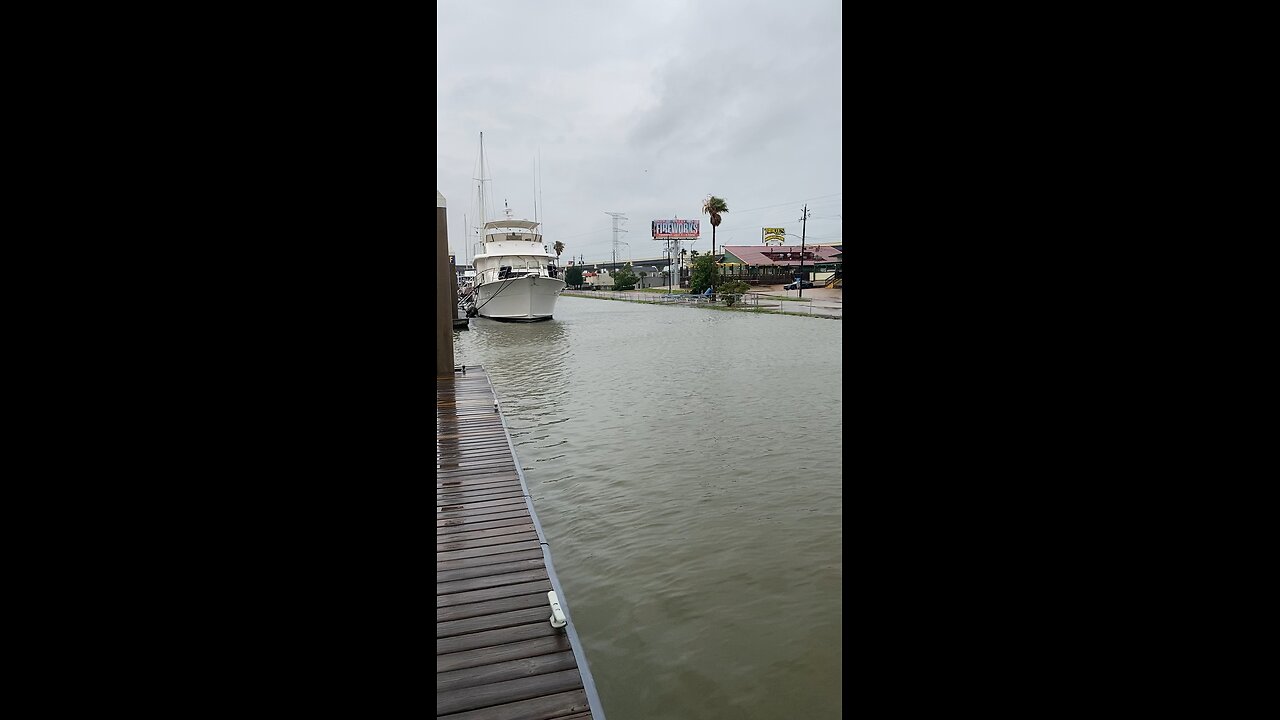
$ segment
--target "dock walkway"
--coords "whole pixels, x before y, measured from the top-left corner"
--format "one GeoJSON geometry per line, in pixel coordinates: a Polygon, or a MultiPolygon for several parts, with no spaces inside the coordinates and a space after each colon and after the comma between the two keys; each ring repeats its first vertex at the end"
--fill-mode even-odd
{"type": "Polygon", "coordinates": [[[437,717],[455,720],[586,719],[605,720],[551,558],[490,379],[481,367],[468,367],[451,377],[437,377],[437,717]],[[548,591],[555,591],[569,624],[561,628],[552,627],[548,591]]]}

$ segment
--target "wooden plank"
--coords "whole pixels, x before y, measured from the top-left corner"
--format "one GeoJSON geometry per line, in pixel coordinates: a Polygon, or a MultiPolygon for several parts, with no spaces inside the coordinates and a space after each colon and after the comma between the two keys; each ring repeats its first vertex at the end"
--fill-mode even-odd
{"type": "Polygon", "coordinates": [[[552,589],[549,579],[536,579],[520,583],[503,584],[478,589],[447,593],[441,593],[438,588],[437,601],[437,608],[450,607],[533,593],[537,593],[543,597],[543,602],[547,601],[546,593],[552,589]]]}
{"type": "Polygon", "coordinates": [[[479,489],[475,491],[462,490],[437,491],[437,500],[438,506],[442,504],[451,504],[475,501],[505,499],[513,496],[517,497],[522,494],[521,489],[517,484],[514,490],[479,489]]]}
{"type": "MultiPolygon", "coordinates": [[[[498,564],[506,565],[525,560],[537,560],[538,566],[544,566],[543,553],[539,543],[535,543],[532,548],[523,548],[501,553],[491,553],[448,560],[437,559],[436,565],[438,574],[460,571],[470,572],[482,567],[498,564]]],[[[477,575],[467,575],[472,577],[477,575]]]]}
{"type": "Polygon", "coordinates": [[[477,540],[489,539],[529,532],[534,532],[533,523],[527,520],[521,524],[491,528],[469,529],[459,529],[449,533],[437,533],[437,546],[442,548],[442,544],[452,545],[477,540]]]}
{"type": "Polygon", "coordinates": [[[447,459],[439,459],[436,466],[437,476],[454,477],[473,475],[483,473],[502,474],[515,474],[515,468],[514,463],[510,457],[486,456],[474,456],[455,460],[447,459]]]}
{"type": "Polygon", "coordinates": [[[492,427],[484,427],[473,425],[456,425],[445,427],[438,427],[437,446],[438,453],[446,455],[453,454],[483,454],[503,452],[510,458],[509,436],[496,421],[492,427]],[[456,439],[449,437],[455,433],[459,435],[456,439]]]}
{"type": "Polygon", "coordinates": [[[442,490],[443,483],[462,483],[466,484],[505,481],[519,483],[519,478],[513,465],[509,462],[504,465],[488,467],[460,469],[454,470],[437,468],[436,488],[438,492],[442,490]]]}
{"type": "Polygon", "coordinates": [[[474,490],[485,486],[508,485],[520,486],[519,477],[512,468],[504,471],[498,471],[467,473],[442,473],[437,476],[436,485],[437,493],[456,490],[474,490]]]}
{"type": "Polygon", "coordinates": [[[495,513],[528,512],[528,508],[521,497],[520,499],[506,499],[502,501],[483,505],[475,504],[466,504],[450,506],[437,506],[437,523],[451,519],[465,519],[495,513]]]}
{"type": "MultiPolygon", "coordinates": [[[[531,528],[523,532],[512,533],[454,541],[438,538],[437,547],[437,554],[445,554],[458,551],[470,550],[490,546],[512,544],[530,540],[537,541],[537,535],[531,528]]],[[[485,532],[499,532],[506,529],[499,529],[485,532]]],[[[448,559],[452,559],[456,556],[449,555],[448,559]]]]}
{"type": "Polygon", "coordinates": [[[508,434],[504,431],[498,418],[494,418],[493,423],[488,426],[471,423],[438,422],[437,449],[449,452],[465,452],[476,450],[501,449],[505,450],[509,448],[507,442],[508,434]],[[440,439],[447,434],[456,433],[462,436],[456,439],[440,439]]]}
{"type": "Polygon", "coordinates": [[[576,669],[576,663],[572,650],[515,659],[497,663],[447,672],[437,672],[436,693],[444,692],[462,688],[473,687],[567,670],[576,669]]]}
{"type": "Polygon", "coordinates": [[[468,650],[437,656],[437,673],[452,671],[523,658],[528,658],[563,651],[572,651],[572,646],[567,635],[561,632],[545,637],[540,637],[503,644],[483,646],[468,650]]]}
{"type": "Polygon", "coordinates": [[[494,434],[492,440],[487,439],[481,440],[469,436],[466,443],[459,443],[452,447],[441,447],[438,443],[437,452],[438,458],[452,458],[456,456],[484,456],[495,455],[502,456],[508,459],[512,458],[510,447],[504,434],[494,434]]]}
{"type": "Polygon", "coordinates": [[[517,479],[494,479],[483,478],[474,480],[453,480],[442,483],[437,486],[437,493],[452,492],[478,492],[486,490],[521,490],[522,487],[517,479]]]}
{"type": "Polygon", "coordinates": [[[526,513],[521,516],[502,518],[486,521],[482,520],[464,524],[460,522],[454,524],[437,527],[437,538],[451,537],[461,532],[472,530],[487,530],[518,525],[526,523],[530,523],[531,517],[526,513]]]}
{"type": "Polygon", "coordinates": [[[522,497],[505,499],[505,504],[459,510],[443,511],[438,507],[437,518],[438,528],[452,527],[446,523],[452,521],[459,521],[465,524],[473,522],[485,522],[493,520],[504,519],[520,515],[530,517],[523,495],[522,497]]]}
{"type": "Polygon", "coordinates": [[[451,473],[470,470],[498,468],[514,468],[514,462],[509,453],[505,455],[487,455],[447,460],[443,462],[438,457],[437,468],[447,464],[451,473]]]}
{"type": "Polygon", "coordinates": [[[495,417],[491,424],[464,423],[445,426],[438,425],[437,450],[446,453],[467,453],[480,452],[484,453],[504,451],[510,456],[509,433],[502,427],[500,419],[495,417]],[[450,437],[456,433],[457,438],[450,437]]]}
{"type": "Polygon", "coordinates": [[[522,700],[545,699],[544,696],[583,688],[580,672],[577,668],[489,684],[477,687],[464,688],[437,693],[437,715],[444,715],[496,705],[507,704],[522,700]]]}
{"type": "Polygon", "coordinates": [[[488,476],[499,476],[505,478],[513,476],[518,477],[514,463],[509,459],[504,460],[497,458],[487,458],[483,461],[473,460],[462,463],[454,463],[447,466],[437,462],[436,471],[437,483],[444,480],[461,479],[471,479],[488,476]]]}
{"type": "Polygon", "coordinates": [[[437,638],[441,638],[498,629],[537,622],[541,622],[549,627],[550,609],[545,602],[541,607],[527,608],[484,616],[467,618],[445,622],[436,622],[437,638]]]}
{"type": "Polygon", "coordinates": [[[546,587],[540,592],[529,593],[472,603],[437,608],[436,620],[438,624],[488,616],[526,609],[541,608],[543,617],[550,619],[551,612],[547,593],[551,588],[549,580],[544,582],[546,587]]]}
{"type": "Polygon", "coordinates": [[[520,516],[530,517],[523,497],[507,499],[507,504],[461,510],[443,511],[438,507],[437,518],[438,528],[450,527],[449,522],[460,522],[464,524],[475,522],[483,522],[520,516]]]}
{"type": "Polygon", "coordinates": [[[495,459],[504,460],[510,463],[515,463],[505,437],[500,442],[492,445],[467,445],[465,449],[437,448],[437,465],[449,462],[473,461],[488,459],[495,459]]]}
{"type": "Polygon", "coordinates": [[[449,581],[441,582],[438,573],[437,578],[437,595],[451,595],[478,590],[519,584],[548,578],[548,572],[539,560],[537,567],[517,572],[481,575],[449,581]]]}
{"type": "Polygon", "coordinates": [[[440,462],[436,466],[437,479],[444,479],[474,477],[480,475],[500,475],[507,476],[517,473],[512,459],[508,458],[494,458],[474,459],[463,462],[453,463],[444,468],[440,462]]]}
{"type": "Polygon", "coordinates": [[[443,437],[446,444],[462,445],[464,440],[469,444],[475,441],[490,441],[493,437],[505,439],[506,434],[503,430],[500,419],[495,415],[490,423],[482,423],[447,420],[437,417],[437,444],[441,443],[443,437]],[[462,436],[457,438],[458,443],[448,438],[448,433],[458,433],[462,436]]]}
{"type": "Polygon", "coordinates": [[[497,457],[473,458],[461,461],[445,463],[437,462],[437,475],[442,475],[448,477],[471,476],[482,474],[515,473],[514,463],[509,456],[505,458],[497,457]]]}
{"type": "Polygon", "coordinates": [[[571,717],[582,717],[581,712],[589,708],[584,690],[575,690],[549,696],[445,716],[446,720],[554,720],[571,717]]]}
{"type": "Polygon", "coordinates": [[[437,493],[437,499],[438,505],[497,500],[519,498],[524,495],[520,488],[517,489],[498,492],[491,491],[469,492],[459,492],[437,493]]]}
{"type": "Polygon", "coordinates": [[[466,493],[477,494],[486,489],[482,487],[470,488],[471,484],[484,484],[490,482],[499,482],[508,483],[517,489],[521,488],[518,477],[514,478],[508,477],[505,473],[491,472],[449,475],[440,478],[437,482],[461,481],[461,484],[442,487],[437,485],[437,504],[451,496],[460,493],[466,493]]]}
{"type": "Polygon", "coordinates": [[[468,490],[477,485],[504,483],[509,483],[519,487],[519,477],[512,466],[508,465],[504,468],[477,470],[479,471],[437,472],[436,489],[438,493],[460,490],[468,490]]]}
{"type": "Polygon", "coordinates": [[[437,582],[438,592],[442,584],[474,578],[491,577],[501,578],[507,575],[520,575],[524,573],[535,571],[547,572],[540,551],[535,555],[531,553],[529,559],[520,559],[516,561],[484,565],[480,567],[464,567],[443,571],[437,569],[437,582]]]}
{"type": "Polygon", "coordinates": [[[502,426],[499,418],[494,417],[491,423],[485,424],[466,422],[454,422],[450,421],[437,423],[437,448],[444,446],[444,450],[467,451],[478,448],[509,448],[506,442],[508,435],[502,426]],[[440,436],[458,432],[462,436],[455,440],[451,439],[442,440],[440,436]]]}
{"type": "Polygon", "coordinates": [[[576,690],[554,695],[466,712],[444,716],[445,720],[555,720],[572,717],[579,718],[584,716],[579,712],[589,708],[584,690],[576,690]]]}
{"type": "Polygon", "coordinates": [[[472,510],[482,508],[489,508],[510,505],[516,505],[525,506],[524,498],[514,499],[498,499],[490,501],[477,501],[452,504],[448,503],[440,503],[438,497],[438,514],[446,516],[449,513],[457,512],[462,513],[472,510]]]}
{"type": "Polygon", "coordinates": [[[438,512],[437,526],[438,530],[454,527],[459,527],[503,520],[512,520],[524,517],[530,517],[526,508],[521,505],[520,509],[485,513],[479,512],[454,516],[447,516],[438,512]]]}
{"type": "Polygon", "coordinates": [[[437,567],[441,567],[444,562],[484,556],[511,553],[524,550],[537,550],[541,555],[540,544],[535,535],[532,539],[524,539],[504,544],[485,546],[469,547],[460,550],[446,551],[437,550],[437,567]]]}
{"type": "Polygon", "coordinates": [[[547,617],[539,617],[537,621],[516,625],[447,637],[437,637],[437,654],[441,656],[480,649],[487,647],[504,645],[526,640],[556,636],[566,637],[564,629],[556,629],[550,625],[548,612],[547,617]]]}

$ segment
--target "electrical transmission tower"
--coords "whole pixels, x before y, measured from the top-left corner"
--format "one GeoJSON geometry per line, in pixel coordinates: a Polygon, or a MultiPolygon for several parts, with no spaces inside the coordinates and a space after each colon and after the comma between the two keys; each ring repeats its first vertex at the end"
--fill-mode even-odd
{"type": "Polygon", "coordinates": [[[604,212],[613,218],[613,238],[612,245],[613,265],[612,272],[617,272],[617,253],[618,237],[619,233],[625,233],[628,231],[619,227],[619,222],[626,222],[627,220],[624,213],[605,211],[604,212]]]}

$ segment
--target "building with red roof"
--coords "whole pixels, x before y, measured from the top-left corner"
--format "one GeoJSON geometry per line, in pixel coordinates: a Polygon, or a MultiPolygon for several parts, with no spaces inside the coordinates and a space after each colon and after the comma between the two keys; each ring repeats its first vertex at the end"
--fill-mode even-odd
{"type": "Polygon", "coordinates": [[[736,274],[751,276],[776,274],[780,271],[790,275],[799,271],[802,262],[806,276],[811,277],[810,273],[840,273],[842,262],[842,245],[826,245],[804,244],[802,253],[801,245],[762,245],[724,246],[722,263],[729,268],[737,268],[736,274]]]}

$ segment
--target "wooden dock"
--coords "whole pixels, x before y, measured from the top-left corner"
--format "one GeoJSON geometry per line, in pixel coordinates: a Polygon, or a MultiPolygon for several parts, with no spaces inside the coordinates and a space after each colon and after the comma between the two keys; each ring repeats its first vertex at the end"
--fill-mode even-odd
{"type": "Polygon", "coordinates": [[[556,577],[551,557],[490,380],[481,367],[464,367],[465,371],[437,379],[437,717],[454,720],[605,719],[569,612],[568,603],[556,577]],[[555,591],[568,621],[567,627],[552,628],[548,591],[555,591]]]}

